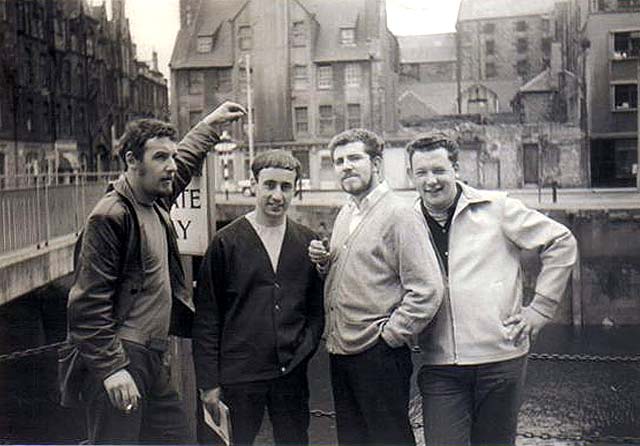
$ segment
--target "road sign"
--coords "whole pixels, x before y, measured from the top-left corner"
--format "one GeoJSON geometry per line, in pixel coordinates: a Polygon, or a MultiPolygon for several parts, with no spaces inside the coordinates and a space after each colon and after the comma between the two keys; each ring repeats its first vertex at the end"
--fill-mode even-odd
{"type": "Polygon", "coordinates": [[[194,177],[182,193],[176,200],[171,210],[171,216],[177,235],[179,249],[181,254],[186,255],[203,255],[207,248],[208,244],[208,232],[206,180],[206,164],[203,168],[203,175],[198,177],[194,177]]]}

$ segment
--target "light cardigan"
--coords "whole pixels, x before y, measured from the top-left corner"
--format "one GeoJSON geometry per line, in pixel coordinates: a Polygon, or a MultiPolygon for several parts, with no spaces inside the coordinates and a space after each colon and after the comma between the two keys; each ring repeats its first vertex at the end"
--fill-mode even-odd
{"type": "Polygon", "coordinates": [[[326,344],[330,354],[351,355],[359,353],[374,345],[382,337],[392,347],[414,344],[417,336],[435,315],[441,303],[443,294],[443,280],[437,258],[430,241],[429,231],[422,216],[391,191],[387,190],[373,198],[357,227],[349,234],[349,226],[355,207],[352,203],[345,205],[338,214],[330,243],[331,263],[325,284],[326,344]]]}

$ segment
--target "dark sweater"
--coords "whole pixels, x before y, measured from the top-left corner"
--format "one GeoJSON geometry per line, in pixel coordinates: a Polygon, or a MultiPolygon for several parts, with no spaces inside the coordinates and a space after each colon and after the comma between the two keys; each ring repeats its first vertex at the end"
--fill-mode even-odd
{"type": "Polygon", "coordinates": [[[289,219],[287,225],[277,270],[274,274],[269,257],[258,235],[245,217],[241,217],[216,234],[203,259],[195,298],[196,312],[193,329],[193,351],[198,388],[209,389],[226,384],[271,379],[286,374],[315,351],[322,334],[324,321],[322,291],[322,281],[307,254],[309,242],[317,237],[311,230],[289,219]]]}

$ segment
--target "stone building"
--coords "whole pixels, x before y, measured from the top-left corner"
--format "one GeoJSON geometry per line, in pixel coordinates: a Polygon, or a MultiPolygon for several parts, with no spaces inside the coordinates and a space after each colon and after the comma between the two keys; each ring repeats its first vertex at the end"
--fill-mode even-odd
{"type": "Polygon", "coordinates": [[[586,89],[586,107],[588,119],[586,126],[590,144],[591,186],[635,186],[638,155],[638,91],[640,79],[640,0],[573,0],[572,5],[578,11],[580,19],[578,40],[581,44],[579,54],[582,79],[586,89]]]}
{"type": "Polygon", "coordinates": [[[464,113],[493,113],[511,111],[510,103],[520,87],[549,67],[552,53],[552,43],[561,39],[562,22],[558,18],[558,10],[562,9],[565,2],[554,0],[520,1],[505,0],[461,0],[456,29],[459,68],[459,112],[464,113]]]}
{"type": "Polygon", "coordinates": [[[398,114],[401,121],[423,118],[427,118],[438,115],[452,114],[457,112],[456,98],[457,94],[456,69],[457,62],[456,53],[456,33],[448,33],[418,36],[398,36],[400,52],[400,75],[398,105],[398,114]]]}
{"type": "Polygon", "coordinates": [[[159,73],[137,69],[135,46],[131,39],[124,0],[112,0],[112,18],[108,18],[105,4],[90,6],[86,0],[0,0],[0,51],[0,173],[5,175],[104,170],[117,168],[111,153],[115,137],[121,134],[128,119],[143,115],[167,118],[167,84],[159,73]],[[148,96],[159,98],[152,106],[146,101],[148,96]]]}
{"type": "MultiPolygon", "coordinates": [[[[291,151],[303,164],[303,177],[311,180],[311,187],[334,187],[333,170],[326,144],[330,137],[346,128],[365,127],[381,133],[394,131],[397,127],[396,107],[398,72],[398,40],[387,30],[385,0],[180,0],[181,26],[175,44],[171,62],[171,90],[172,116],[182,134],[205,113],[227,98],[247,104],[247,85],[250,84],[256,151],[279,147],[291,151]]],[[[228,175],[236,182],[247,178],[248,166],[247,143],[249,139],[247,122],[244,126],[236,125],[231,134],[240,147],[227,163],[228,175]]]]}

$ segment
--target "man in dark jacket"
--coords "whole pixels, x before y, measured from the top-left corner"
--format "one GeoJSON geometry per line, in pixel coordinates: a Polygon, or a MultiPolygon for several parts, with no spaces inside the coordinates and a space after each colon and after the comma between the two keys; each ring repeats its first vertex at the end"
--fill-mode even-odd
{"type": "Polygon", "coordinates": [[[276,444],[307,444],[309,419],[307,369],[308,361],[317,348],[323,329],[322,282],[314,266],[307,257],[307,246],[316,236],[311,230],[287,218],[286,213],[294,193],[294,186],[300,174],[300,163],[285,151],[270,151],[258,155],[251,166],[256,188],[256,209],[236,220],[216,234],[203,260],[195,300],[196,312],[193,328],[193,346],[197,382],[203,402],[214,412],[221,399],[229,407],[234,445],[252,444],[261,425],[266,406],[271,419],[276,444]]]}
{"type": "MultiPolygon", "coordinates": [[[[80,362],[86,369],[79,397],[87,408],[88,434],[90,443],[184,443],[192,440],[177,391],[171,382],[166,353],[168,333],[180,334],[189,329],[183,321],[191,316],[193,305],[188,295],[174,231],[169,215],[172,202],[183,190],[200,167],[206,151],[219,140],[212,126],[232,121],[245,115],[244,108],[228,101],[207,116],[176,145],[176,128],[159,120],[141,119],[129,123],[120,142],[120,155],[126,165],[125,171],[91,212],[84,229],[77,265],[75,281],[69,295],[68,310],[69,341],[78,349],[80,362]]],[[[66,395],[63,387],[63,402],[76,395],[66,395]]]]}

